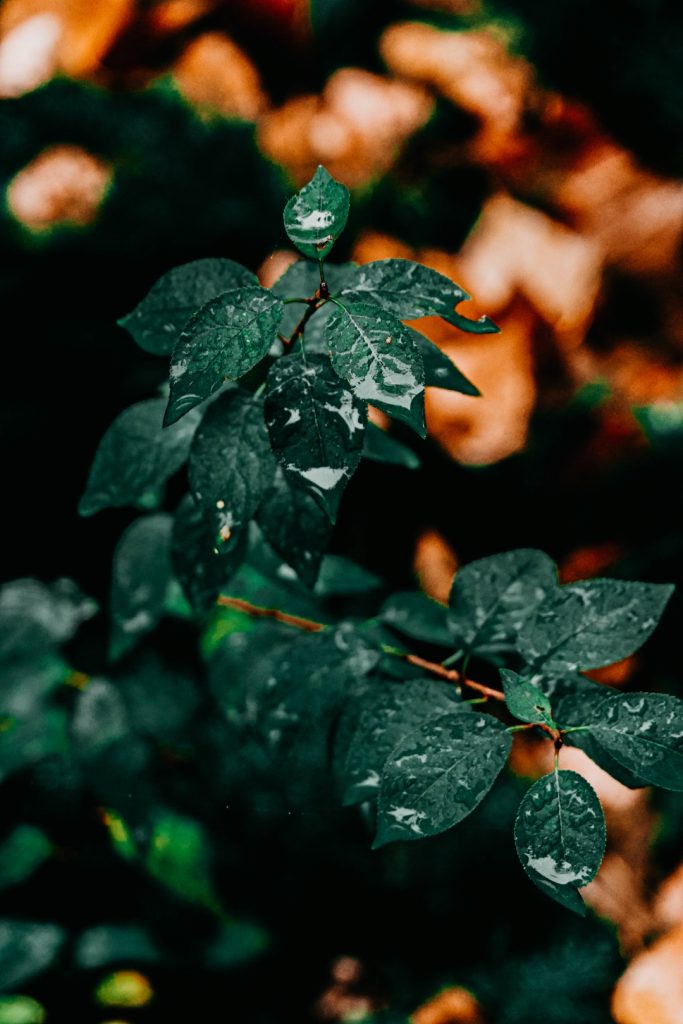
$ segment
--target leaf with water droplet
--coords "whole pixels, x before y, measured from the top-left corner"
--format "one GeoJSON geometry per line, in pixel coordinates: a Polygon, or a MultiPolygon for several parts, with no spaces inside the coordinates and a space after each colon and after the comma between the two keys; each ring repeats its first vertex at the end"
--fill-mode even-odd
{"type": "Polygon", "coordinates": [[[322,557],[329,544],[332,528],[329,518],[317,501],[306,491],[292,482],[290,477],[278,466],[273,483],[257,511],[257,521],[266,540],[277,553],[296,573],[307,586],[312,586],[317,579],[322,557]]]}
{"type": "MultiPolygon", "coordinates": [[[[290,266],[272,286],[271,291],[281,299],[312,298],[320,288],[320,269],[317,261],[300,260],[290,266]]],[[[326,280],[331,294],[337,294],[344,286],[355,269],[355,263],[335,264],[326,262],[324,271],[326,280]]],[[[286,337],[290,336],[303,316],[306,306],[299,303],[286,304],[279,331],[286,337]]],[[[307,336],[311,331],[313,324],[317,324],[324,315],[323,310],[328,311],[330,306],[324,305],[309,321],[307,328],[307,336]]]]}
{"type": "Polygon", "coordinates": [[[519,651],[528,663],[547,671],[589,669],[608,665],[630,655],[641,646],[654,630],[673,591],[673,586],[604,579],[596,579],[566,585],[551,591],[526,622],[519,635],[519,651]]]}
{"type": "Polygon", "coordinates": [[[448,278],[426,266],[404,259],[391,258],[364,264],[356,268],[355,278],[346,285],[341,294],[343,299],[355,302],[372,302],[402,320],[412,320],[431,315],[437,315],[466,332],[479,334],[496,333],[500,330],[487,316],[474,321],[456,312],[455,306],[470,299],[470,295],[448,278]]]}
{"type": "Polygon", "coordinates": [[[209,407],[195,435],[190,452],[189,467],[190,490],[213,533],[215,547],[220,548],[236,534],[244,531],[273,482],[276,464],[271,451],[264,421],[262,402],[243,389],[234,386],[217,398],[209,407]]]}
{"type": "Polygon", "coordinates": [[[139,638],[154,629],[164,614],[165,602],[172,578],[170,553],[172,517],[165,513],[156,513],[137,519],[126,529],[115,550],[112,574],[111,605],[111,631],[110,653],[112,658],[119,658],[133,648],[139,638]]]}
{"type": "Polygon", "coordinates": [[[551,704],[546,695],[529,679],[513,671],[506,669],[501,669],[501,678],[507,706],[513,716],[523,722],[532,723],[543,723],[553,728],[555,724],[553,720],[551,704]]]}
{"type": "Polygon", "coordinates": [[[512,739],[500,722],[487,714],[438,713],[402,739],[390,754],[383,768],[380,786],[375,847],[394,840],[418,839],[445,831],[466,817],[484,798],[506,762],[512,739]]]}
{"type": "Polygon", "coordinates": [[[547,594],[557,588],[557,571],[551,559],[541,551],[533,549],[518,549],[477,560],[466,565],[456,573],[449,600],[451,610],[449,617],[454,641],[473,653],[486,653],[487,648],[514,648],[521,628],[547,594]]]}
{"type": "Polygon", "coordinates": [[[338,757],[340,781],[345,805],[352,805],[377,797],[383,767],[388,757],[404,737],[439,712],[470,711],[470,706],[459,699],[454,687],[430,680],[412,680],[403,682],[373,679],[365,692],[350,703],[345,713],[350,728],[342,730],[346,736],[347,746],[343,757],[338,757]]]}
{"type": "Polygon", "coordinates": [[[669,790],[683,792],[683,701],[670,695],[654,693],[633,693],[623,694],[596,688],[595,694],[583,693],[565,697],[557,709],[556,717],[562,727],[585,727],[587,732],[607,754],[640,780],[669,790]]]}
{"type": "Polygon", "coordinates": [[[333,367],[340,376],[349,382],[355,395],[408,423],[422,438],[426,435],[424,420],[424,369],[421,356],[414,343],[413,332],[393,316],[370,303],[355,303],[336,308],[325,324],[325,334],[333,367]]]}
{"type": "Polygon", "coordinates": [[[577,772],[562,770],[550,773],[533,784],[521,802],[515,822],[515,844],[521,863],[530,879],[549,896],[578,913],[584,912],[577,889],[588,884],[596,876],[604,854],[606,838],[604,817],[600,803],[591,785],[577,772]]]}
{"type": "Polygon", "coordinates": [[[174,268],[160,278],[134,310],[118,322],[129,331],[138,345],[146,351],[156,355],[165,355],[171,352],[181,332],[190,318],[201,306],[225,292],[258,284],[256,276],[250,271],[232,260],[220,258],[208,258],[190,262],[174,268]]]}
{"type": "Polygon", "coordinates": [[[174,570],[186,596],[193,608],[201,614],[211,609],[222,586],[227,583],[242,563],[246,549],[247,537],[246,531],[235,534],[217,550],[214,541],[214,531],[189,493],[179,505],[174,518],[171,552],[174,570]]]}
{"type": "Polygon", "coordinates": [[[380,612],[380,619],[399,633],[412,639],[447,647],[453,647],[453,634],[449,624],[448,609],[423,593],[417,591],[393,594],[384,604],[380,612]]]}
{"type": "Polygon", "coordinates": [[[228,380],[236,380],[244,375],[265,357],[277,335],[284,308],[281,300],[271,292],[258,286],[251,286],[224,293],[200,308],[188,322],[173,350],[170,369],[171,392],[164,422],[168,425],[176,421],[215,392],[228,380]]]}
{"type": "Polygon", "coordinates": [[[421,464],[419,456],[409,447],[395,438],[387,431],[368,420],[366,431],[363,452],[363,457],[372,461],[398,466],[412,470],[419,468],[421,464]]]}
{"type": "Polygon", "coordinates": [[[276,361],[268,373],[265,406],[265,416],[272,447],[281,466],[293,483],[308,491],[334,523],[343,491],[360,462],[366,419],[366,408],[332,370],[329,360],[323,356],[306,357],[290,354],[276,361]]]}
{"type": "Polygon", "coordinates": [[[328,255],[345,226],[348,218],[350,199],[349,191],[344,185],[334,179],[322,166],[318,166],[313,178],[295,195],[287,202],[284,212],[284,226],[289,238],[304,255],[315,260],[322,260],[328,255]]]}
{"type": "Polygon", "coordinates": [[[103,509],[129,505],[144,509],[157,508],[163,499],[165,483],[184,463],[188,455],[191,442],[201,414],[195,409],[178,423],[162,429],[165,399],[159,398],[136,403],[120,414],[105,433],[96,452],[85,492],[79,504],[79,514],[89,516],[103,509]]]}

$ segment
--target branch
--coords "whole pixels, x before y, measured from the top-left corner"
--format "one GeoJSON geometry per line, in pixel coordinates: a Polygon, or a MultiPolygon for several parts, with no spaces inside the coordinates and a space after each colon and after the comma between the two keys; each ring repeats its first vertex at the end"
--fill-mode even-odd
{"type": "Polygon", "coordinates": [[[505,700],[504,693],[467,678],[455,669],[449,669],[440,664],[429,661],[413,654],[402,655],[409,662],[445,679],[477,691],[486,697],[501,701],[505,700]]]}
{"type": "Polygon", "coordinates": [[[301,617],[289,614],[278,609],[258,606],[240,598],[219,595],[216,602],[220,606],[234,609],[255,617],[269,618],[282,623],[307,632],[317,632],[327,628],[325,624],[301,617]]]}

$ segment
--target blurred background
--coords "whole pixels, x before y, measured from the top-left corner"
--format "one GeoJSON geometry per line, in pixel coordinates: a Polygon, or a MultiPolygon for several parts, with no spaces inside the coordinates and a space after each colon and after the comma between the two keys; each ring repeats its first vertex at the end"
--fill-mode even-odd
{"type": "MultiPolygon", "coordinates": [[[[403,470],[367,462],[350,487],[332,546],[396,589],[415,583],[442,600],[460,562],[516,546],[541,547],[559,561],[564,580],[604,574],[680,584],[664,622],[642,654],[599,674],[605,684],[683,693],[679,646],[683,572],[683,8],[673,0],[405,0],[4,0],[0,5],[0,283],[5,391],[0,417],[4,489],[1,577],[70,578],[106,607],[113,546],[132,516],[122,510],[79,522],[75,511],[98,440],[120,409],[153,393],[166,377],[165,363],[141,351],[116,323],[169,267],[200,256],[225,255],[252,267],[269,286],[294,259],[280,220],[284,200],[321,164],[352,189],[351,219],[334,257],[358,261],[411,256],[451,277],[475,296],[467,315],[490,314],[502,328],[500,335],[470,336],[434,319],[423,328],[481,389],[481,399],[431,390],[427,399],[429,437],[417,479],[403,470]]],[[[257,1023],[371,1020],[428,1024],[681,1024],[683,1018],[683,799],[625,789],[573,750],[567,760],[595,784],[608,816],[610,841],[604,867],[585,895],[595,914],[577,921],[532,891],[515,862],[510,827],[524,782],[547,769],[545,747],[520,738],[510,774],[471,821],[421,847],[370,853],[365,832],[347,812],[298,808],[270,792],[268,780],[227,771],[219,726],[208,725],[199,740],[156,743],[154,770],[140,762],[151,805],[176,808],[154,816],[154,859],[139,867],[125,820],[115,814],[116,796],[46,748],[42,732],[0,756],[2,846],[0,850],[0,1023],[226,1020],[257,1023]],[[238,792],[233,815],[225,815],[231,786],[238,792]]],[[[95,618],[68,657],[70,686],[101,668],[103,627],[95,618]]],[[[175,664],[178,704],[193,664],[175,664]]]]}

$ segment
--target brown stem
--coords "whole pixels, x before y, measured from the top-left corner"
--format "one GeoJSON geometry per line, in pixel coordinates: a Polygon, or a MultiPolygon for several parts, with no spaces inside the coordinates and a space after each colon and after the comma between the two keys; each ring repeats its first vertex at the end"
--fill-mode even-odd
{"type": "Polygon", "coordinates": [[[234,609],[256,617],[269,618],[287,625],[309,632],[317,632],[326,628],[325,624],[287,613],[275,608],[269,608],[255,605],[241,598],[219,595],[216,603],[221,606],[234,609]]]}
{"type": "Polygon", "coordinates": [[[466,686],[481,693],[483,695],[501,701],[505,700],[504,694],[497,690],[488,687],[482,684],[464,677],[461,673],[454,669],[449,669],[440,664],[429,661],[413,654],[409,654],[404,656],[407,661],[432,673],[450,681],[466,686]]]}
{"type": "Polygon", "coordinates": [[[307,308],[291,335],[288,339],[280,335],[279,338],[286,346],[293,345],[299,336],[303,334],[304,329],[308,321],[313,314],[321,305],[318,298],[314,298],[306,300],[308,304],[307,308]]]}

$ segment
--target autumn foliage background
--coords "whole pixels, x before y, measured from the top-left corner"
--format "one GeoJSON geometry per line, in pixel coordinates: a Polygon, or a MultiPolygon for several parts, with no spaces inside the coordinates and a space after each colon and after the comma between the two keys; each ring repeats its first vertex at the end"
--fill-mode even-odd
{"type": "MultiPolygon", "coordinates": [[[[269,286],[295,258],[281,227],[282,202],[320,163],[352,189],[352,219],[334,257],[359,261],[406,255],[443,272],[476,296],[468,315],[490,314],[502,328],[499,335],[466,336],[435,317],[426,331],[484,393],[479,399],[432,389],[427,393],[428,440],[418,484],[403,470],[365,463],[349,490],[333,546],[398,588],[417,580],[430,595],[445,600],[454,569],[472,558],[521,545],[541,547],[559,561],[564,580],[603,575],[683,581],[683,295],[680,275],[683,227],[683,11],[671,0],[634,0],[597,4],[574,0],[415,0],[403,3],[337,0],[6,0],[0,6],[0,151],[3,342],[2,462],[5,473],[1,576],[71,577],[106,605],[112,548],[131,515],[120,511],[78,522],[76,507],[98,439],[118,411],[162,383],[164,369],[115,324],[165,270],[188,259],[223,254],[251,266],[269,286]]],[[[229,970],[165,969],[130,960],[114,966],[137,974],[141,1004],[118,1010],[92,997],[106,972],[60,966],[24,988],[47,1006],[48,1019],[183,1021],[191,1015],[259,1022],[413,1019],[414,1024],[680,1024],[683,1020],[683,805],[679,796],[627,790],[573,748],[564,762],[591,780],[606,810],[611,840],[602,870],[585,895],[595,914],[583,924],[538,898],[516,869],[508,824],[516,802],[506,790],[455,835],[381,858],[312,807],[311,817],[269,831],[265,824],[229,835],[235,876],[224,881],[235,914],[257,921],[268,941],[229,970]]],[[[56,819],[53,853],[31,878],[2,892],[5,916],[55,918],[74,932],[121,916],[164,931],[177,909],[170,896],[147,906],[124,866],[113,871],[98,853],[97,823],[56,819]]],[[[640,655],[600,673],[606,684],[682,693],[678,595],[657,634],[640,655]]],[[[523,736],[516,739],[513,790],[548,769],[546,746],[523,736]]],[[[0,814],[8,832],[26,792],[20,781],[6,792],[0,814]]],[[[90,625],[79,657],[94,660],[105,629],[90,625]]],[[[182,962],[196,923],[172,937],[182,962]]]]}

